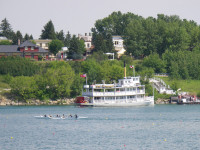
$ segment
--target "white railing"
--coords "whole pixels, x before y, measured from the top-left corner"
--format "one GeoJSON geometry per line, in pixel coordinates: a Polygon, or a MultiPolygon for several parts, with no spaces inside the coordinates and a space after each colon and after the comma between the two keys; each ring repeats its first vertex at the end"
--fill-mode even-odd
{"type": "Polygon", "coordinates": [[[124,99],[110,100],[104,99],[106,100],[95,100],[92,102],[97,103],[130,103],[144,101],[144,98],[136,98],[138,99],[135,98],[133,99],[126,99],[128,100],[124,99]]]}
{"type": "Polygon", "coordinates": [[[137,92],[135,91],[129,91],[123,92],[117,91],[119,92],[115,91],[117,92],[83,92],[82,95],[85,96],[124,96],[140,94],[145,94],[145,90],[138,90],[137,92]]]}

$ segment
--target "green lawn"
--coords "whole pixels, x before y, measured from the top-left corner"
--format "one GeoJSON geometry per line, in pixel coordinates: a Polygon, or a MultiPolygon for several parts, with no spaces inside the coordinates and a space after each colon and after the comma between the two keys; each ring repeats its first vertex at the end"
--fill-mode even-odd
{"type": "Polygon", "coordinates": [[[199,94],[200,94],[200,80],[171,80],[170,78],[166,77],[158,77],[162,79],[163,79],[163,80],[168,86],[169,84],[171,88],[173,84],[176,83],[179,89],[180,87],[182,92],[183,91],[194,93],[199,94]]]}

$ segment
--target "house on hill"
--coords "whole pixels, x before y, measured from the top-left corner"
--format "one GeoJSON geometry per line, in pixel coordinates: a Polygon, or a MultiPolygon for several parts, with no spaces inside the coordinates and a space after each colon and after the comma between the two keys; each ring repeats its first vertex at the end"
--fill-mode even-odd
{"type": "Polygon", "coordinates": [[[21,44],[19,45],[0,45],[0,57],[5,56],[3,57],[12,56],[19,56],[27,58],[32,58],[36,60],[38,60],[38,57],[41,56],[46,59],[48,59],[49,53],[48,51],[36,45],[29,41],[26,41],[21,44]]]}
{"type": "Polygon", "coordinates": [[[113,46],[114,44],[114,50],[117,51],[118,57],[122,56],[125,52],[126,51],[123,44],[124,41],[122,37],[120,36],[112,36],[113,46]]]}
{"type": "Polygon", "coordinates": [[[53,40],[49,39],[34,39],[34,40],[36,43],[36,45],[46,50],[49,50],[49,43],[53,40]]]}
{"type": "Polygon", "coordinates": [[[86,32],[84,36],[80,34],[78,34],[78,38],[83,40],[85,45],[86,51],[86,56],[92,55],[91,54],[94,47],[92,44],[92,35],[91,33],[87,34],[86,32]]]}

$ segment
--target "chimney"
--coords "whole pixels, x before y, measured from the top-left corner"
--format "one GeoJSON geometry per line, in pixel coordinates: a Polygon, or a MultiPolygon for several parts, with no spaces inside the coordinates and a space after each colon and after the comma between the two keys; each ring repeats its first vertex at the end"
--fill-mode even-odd
{"type": "Polygon", "coordinates": [[[18,45],[22,44],[21,43],[19,38],[18,41],[18,45]]]}
{"type": "Polygon", "coordinates": [[[87,36],[87,33],[85,33],[85,36],[87,36]]]}

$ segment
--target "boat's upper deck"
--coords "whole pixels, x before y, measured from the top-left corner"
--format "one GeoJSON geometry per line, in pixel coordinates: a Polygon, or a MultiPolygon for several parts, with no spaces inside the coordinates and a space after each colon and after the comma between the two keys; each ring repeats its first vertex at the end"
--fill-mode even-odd
{"type": "Polygon", "coordinates": [[[127,87],[137,86],[141,84],[140,81],[140,77],[127,77],[123,79],[121,79],[117,80],[119,81],[117,85],[117,86],[121,87],[125,87],[129,86],[127,87]]]}
{"type": "Polygon", "coordinates": [[[116,83],[112,84],[98,84],[92,85],[88,86],[90,85],[85,85],[84,88],[87,88],[85,89],[90,88],[96,89],[107,88],[116,88],[131,87],[135,87],[142,86],[140,82],[140,77],[127,77],[123,79],[119,79],[118,82],[119,83],[114,84],[116,83]]]}

